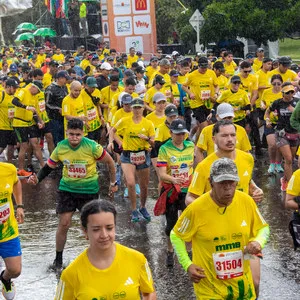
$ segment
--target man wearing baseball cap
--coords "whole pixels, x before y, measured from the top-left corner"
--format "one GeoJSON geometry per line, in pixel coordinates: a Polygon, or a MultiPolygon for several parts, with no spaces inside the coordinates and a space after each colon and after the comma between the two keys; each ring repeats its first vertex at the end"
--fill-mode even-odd
{"type": "MultiPolygon", "coordinates": [[[[214,124],[211,124],[203,129],[199,137],[195,150],[195,157],[196,155],[195,161],[197,165],[200,162],[204,159],[204,152],[206,152],[206,156],[208,156],[217,150],[213,141],[213,130],[214,124]]],[[[248,153],[251,149],[251,145],[247,134],[245,129],[241,126],[235,123],[236,131],[236,149],[239,149],[248,153]]],[[[217,108],[216,113],[216,117],[217,121],[224,120],[228,120],[232,121],[234,117],[234,110],[232,106],[228,103],[221,103],[217,108]]]]}
{"type": "Polygon", "coordinates": [[[262,251],[268,239],[270,231],[268,225],[262,216],[253,200],[246,193],[239,191],[237,187],[242,175],[239,174],[236,164],[229,158],[225,157],[216,159],[208,170],[209,174],[208,179],[212,189],[200,197],[184,210],[171,233],[171,240],[180,263],[191,279],[194,284],[195,295],[199,299],[220,297],[220,299],[227,299],[231,297],[235,300],[239,297],[251,299],[258,297],[255,290],[250,265],[254,258],[262,257],[262,251]],[[193,258],[191,262],[185,247],[185,242],[192,242],[193,248],[193,258]],[[224,267],[227,263],[230,267],[224,267]]]}
{"type": "Polygon", "coordinates": [[[169,86],[171,80],[170,79],[169,73],[170,67],[171,65],[169,60],[165,58],[164,58],[159,61],[159,67],[158,71],[155,71],[152,75],[149,81],[148,87],[149,85],[149,87],[153,86],[156,75],[159,75],[163,77],[165,82],[165,84],[169,86]]]}
{"type": "Polygon", "coordinates": [[[146,67],[146,72],[145,72],[148,79],[149,81],[152,76],[154,72],[158,71],[158,57],[154,56],[150,58],[150,65],[146,67]]]}
{"type": "Polygon", "coordinates": [[[12,125],[12,120],[14,116],[14,106],[12,103],[13,96],[19,86],[18,82],[14,79],[7,79],[5,83],[5,88],[0,93],[0,117],[1,115],[0,122],[0,155],[8,145],[7,158],[7,162],[12,162],[14,147],[17,143],[15,134],[12,125]]]}

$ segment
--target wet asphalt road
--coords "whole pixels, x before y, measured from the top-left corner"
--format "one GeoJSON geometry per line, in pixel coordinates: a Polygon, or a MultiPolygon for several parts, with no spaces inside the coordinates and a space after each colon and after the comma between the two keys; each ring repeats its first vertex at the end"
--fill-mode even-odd
{"type": "MultiPolygon", "coordinates": [[[[23,268],[21,276],[15,280],[17,291],[16,300],[30,300],[53,299],[55,292],[57,281],[56,275],[48,270],[49,265],[53,262],[55,251],[55,235],[57,223],[57,218],[55,212],[55,193],[59,178],[46,178],[40,185],[34,187],[23,183],[23,196],[26,209],[25,223],[20,226],[20,234],[23,252],[23,268]]],[[[268,165],[265,159],[258,159],[256,163],[254,178],[257,183],[265,191],[265,199],[259,206],[264,217],[270,225],[271,233],[269,242],[264,250],[264,258],[261,262],[262,269],[261,274],[261,288],[260,299],[290,300],[299,299],[300,283],[300,249],[296,253],[293,249],[291,237],[288,231],[288,224],[291,213],[283,210],[281,201],[282,197],[280,190],[279,175],[271,177],[266,175],[268,165]]],[[[158,299],[194,299],[192,285],[178,263],[178,261],[172,270],[165,267],[166,243],[164,232],[164,219],[159,217],[153,217],[151,223],[130,224],[130,209],[128,201],[124,200],[120,191],[114,198],[118,213],[117,222],[117,241],[125,245],[143,252],[149,261],[153,273],[158,299]]],[[[80,230],[79,215],[75,214],[72,227],[69,232],[68,239],[64,253],[64,263],[68,264],[88,245],[80,230]]],[[[152,213],[155,204],[156,190],[156,178],[152,169],[151,182],[149,186],[150,195],[147,206],[152,213]]],[[[101,198],[106,198],[108,173],[103,169],[100,183],[102,192],[101,198]]]]}

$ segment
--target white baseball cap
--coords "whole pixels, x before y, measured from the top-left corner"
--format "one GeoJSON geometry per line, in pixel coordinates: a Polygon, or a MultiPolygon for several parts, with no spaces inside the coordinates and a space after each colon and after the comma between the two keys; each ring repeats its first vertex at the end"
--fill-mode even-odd
{"type": "Polygon", "coordinates": [[[226,103],[222,103],[218,105],[216,113],[219,117],[219,118],[223,119],[227,117],[234,117],[234,111],[233,107],[230,104],[226,103]]]}
{"type": "Polygon", "coordinates": [[[102,63],[100,69],[104,70],[108,70],[109,71],[113,69],[111,65],[107,62],[103,62],[105,63],[102,63]]]}

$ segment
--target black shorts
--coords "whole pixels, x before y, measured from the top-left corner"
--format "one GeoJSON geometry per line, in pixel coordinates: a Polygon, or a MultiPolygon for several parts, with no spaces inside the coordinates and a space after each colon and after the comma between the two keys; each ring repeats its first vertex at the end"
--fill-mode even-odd
{"type": "Polygon", "coordinates": [[[56,210],[57,214],[60,214],[68,212],[75,212],[78,208],[79,212],[85,204],[92,200],[97,199],[98,199],[98,193],[94,194],[85,194],[73,193],[65,191],[58,191],[57,203],[56,204],[56,210]]]}
{"type": "Polygon", "coordinates": [[[203,123],[203,122],[207,121],[207,118],[211,111],[212,110],[208,109],[205,105],[203,105],[196,108],[192,109],[193,113],[193,115],[199,123],[203,123]]]}
{"type": "MultiPolygon", "coordinates": [[[[171,203],[168,203],[167,201],[166,210],[166,214],[165,212],[167,224],[166,225],[165,232],[167,236],[170,236],[170,233],[175,225],[178,219],[178,211],[182,211],[186,208],[185,201],[186,193],[180,193],[177,200],[175,202],[171,203]]],[[[163,188],[161,192],[162,194],[163,190],[163,188]]]]}
{"type": "Polygon", "coordinates": [[[97,142],[99,142],[101,137],[102,129],[103,131],[102,127],[99,127],[99,128],[91,132],[88,132],[87,138],[88,136],[88,138],[97,142]]]}
{"type": "Polygon", "coordinates": [[[40,137],[41,137],[48,133],[51,133],[50,122],[49,122],[45,123],[45,124],[44,128],[40,129],[40,134],[41,132],[40,137]]]}
{"type": "Polygon", "coordinates": [[[13,145],[13,146],[17,144],[15,132],[12,130],[0,130],[0,148],[6,148],[7,145],[13,145]]]}
{"type": "Polygon", "coordinates": [[[28,127],[14,127],[15,132],[17,140],[20,143],[24,143],[29,141],[29,139],[34,138],[39,138],[40,136],[40,131],[36,124],[28,127]]]}

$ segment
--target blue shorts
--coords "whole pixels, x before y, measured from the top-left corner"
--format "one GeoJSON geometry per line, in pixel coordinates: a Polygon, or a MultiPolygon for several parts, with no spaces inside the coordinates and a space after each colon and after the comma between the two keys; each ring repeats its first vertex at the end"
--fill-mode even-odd
{"type": "MultiPolygon", "coordinates": [[[[151,163],[150,154],[146,149],[145,154],[145,162],[143,164],[135,165],[137,170],[142,169],[149,168],[151,163]]],[[[131,151],[124,151],[124,149],[120,157],[121,163],[125,163],[132,164],[131,160],[130,159],[130,155],[131,151]]],[[[136,152],[140,152],[142,151],[138,151],[136,152]]],[[[134,152],[133,150],[132,152],[134,152]]]]}
{"type": "Polygon", "coordinates": [[[17,237],[13,239],[5,242],[1,242],[0,245],[0,256],[4,259],[10,257],[12,257],[21,256],[22,254],[21,246],[19,237],[17,237]]]}

